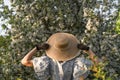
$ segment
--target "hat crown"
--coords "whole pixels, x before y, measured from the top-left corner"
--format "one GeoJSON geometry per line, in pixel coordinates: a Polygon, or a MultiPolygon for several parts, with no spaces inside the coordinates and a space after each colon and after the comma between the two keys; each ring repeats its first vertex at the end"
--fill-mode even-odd
{"type": "Polygon", "coordinates": [[[66,49],[69,45],[69,39],[65,37],[68,37],[65,35],[58,35],[60,36],[56,36],[55,40],[55,44],[54,44],[56,48],[62,49],[66,49]]]}

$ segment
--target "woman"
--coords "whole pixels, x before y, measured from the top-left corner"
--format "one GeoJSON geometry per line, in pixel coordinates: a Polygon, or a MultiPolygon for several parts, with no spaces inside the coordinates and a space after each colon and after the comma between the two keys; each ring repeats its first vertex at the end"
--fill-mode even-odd
{"type": "Polygon", "coordinates": [[[37,74],[37,78],[40,80],[49,80],[47,79],[56,80],[84,80],[87,76],[89,72],[89,68],[91,67],[92,63],[91,61],[79,56],[80,54],[80,50],[82,50],[88,54],[90,58],[94,63],[98,63],[98,59],[89,47],[86,46],[79,43],[79,42],[75,36],[71,34],[67,33],[56,33],[51,36],[50,37],[43,45],[38,45],[34,48],[22,59],[21,63],[26,66],[33,67],[34,67],[35,73],[37,74]],[[38,51],[42,49],[45,50],[46,54],[44,56],[38,57],[32,59],[32,56],[38,51]]]}

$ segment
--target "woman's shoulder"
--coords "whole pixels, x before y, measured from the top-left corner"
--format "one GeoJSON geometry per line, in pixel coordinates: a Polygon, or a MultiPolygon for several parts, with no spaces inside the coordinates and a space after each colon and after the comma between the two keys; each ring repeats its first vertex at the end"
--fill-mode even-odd
{"type": "Polygon", "coordinates": [[[33,65],[35,72],[36,73],[39,80],[47,80],[49,77],[50,76],[49,71],[49,62],[50,62],[48,57],[46,56],[40,56],[42,57],[37,57],[33,58],[32,62],[33,60],[33,65]]]}
{"type": "Polygon", "coordinates": [[[32,59],[37,62],[40,61],[38,62],[42,61],[44,61],[42,62],[46,61],[44,62],[49,61],[49,57],[47,56],[43,56],[39,57],[36,57],[32,59]]]}
{"type": "Polygon", "coordinates": [[[88,59],[87,59],[84,57],[76,57],[74,63],[74,69],[73,76],[74,80],[78,80],[81,76],[84,76],[86,78],[89,72],[89,68],[92,66],[92,62],[88,59]]]}
{"type": "Polygon", "coordinates": [[[92,66],[93,64],[94,63],[90,60],[84,57],[77,57],[75,60],[75,64],[79,65],[83,65],[83,64],[87,66],[88,67],[92,66]]]}
{"type": "Polygon", "coordinates": [[[37,67],[35,68],[40,68],[44,67],[45,68],[46,67],[47,68],[49,64],[50,61],[48,57],[46,56],[42,56],[40,57],[36,57],[32,59],[34,60],[32,60],[34,68],[37,67]]]}

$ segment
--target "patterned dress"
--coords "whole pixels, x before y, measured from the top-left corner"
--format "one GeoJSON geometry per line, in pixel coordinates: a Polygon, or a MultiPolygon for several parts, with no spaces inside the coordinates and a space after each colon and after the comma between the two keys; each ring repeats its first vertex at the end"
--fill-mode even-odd
{"type": "Polygon", "coordinates": [[[49,80],[47,79],[54,80],[80,80],[78,79],[82,76],[87,77],[88,73],[89,73],[89,69],[92,65],[92,62],[91,61],[86,59],[83,57],[77,57],[73,59],[63,62],[59,62],[55,60],[50,58],[47,56],[40,56],[42,57],[37,57],[32,60],[33,62],[34,69],[37,76],[37,79],[40,80],[49,80]]]}

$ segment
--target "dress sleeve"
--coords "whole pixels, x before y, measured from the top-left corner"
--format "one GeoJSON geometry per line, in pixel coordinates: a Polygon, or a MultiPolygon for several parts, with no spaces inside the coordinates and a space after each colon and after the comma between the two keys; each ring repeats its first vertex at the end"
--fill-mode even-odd
{"type": "Polygon", "coordinates": [[[86,78],[88,76],[90,67],[92,66],[92,62],[90,60],[83,58],[80,57],[76,58],[74,65],[73,76],[74,79],[72,80],[79,80],[80,77],[83,76],[86,78]]]}
{"type": "Polygon", "coordinates": [[[92,67],[93,63],[92,61],[83,57],[81,59],[80,57],[80,61],[85,64],[88,69],[88,70],[92,67]]]}
{"type": "Polygon", "coordinates": [[[41,56],[43,57],[39,57],[35,58],[32,60],[35,73],[36,73],[38,79],[41,80],[46,80],[50,77],[49,70],[49,58],[46,56],[41,56]]]}

